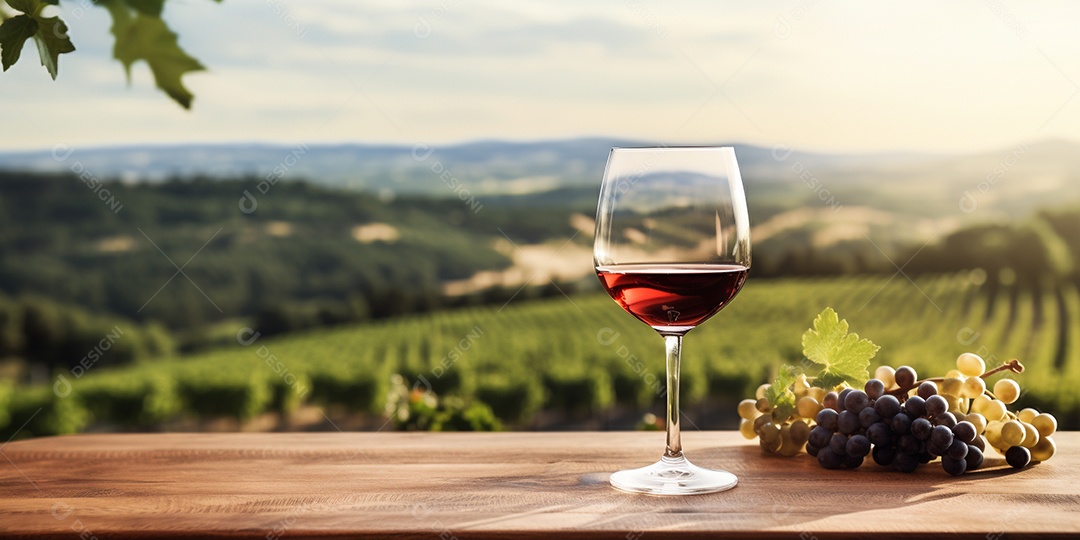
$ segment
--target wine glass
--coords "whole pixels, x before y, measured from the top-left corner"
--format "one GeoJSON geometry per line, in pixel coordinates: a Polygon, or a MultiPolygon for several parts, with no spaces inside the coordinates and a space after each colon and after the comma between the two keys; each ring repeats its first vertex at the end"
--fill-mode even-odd
{"type": "Polygon", "coordinates": [[[594,260],[597,274],[604,288],[623,309],[658,332],[665,339],[667,385],[666,449],[660,461],[650,466],[615,472],[609,482],[619,490],[666,495],[710,493],[733,488],[738,480],[732,473],[696,467],[684,457],[681,445],[679,399],[681,337],[726,306],[742,288],[751,263],[749,222],[743,187],[733,147],[654,147],[650,148],[613,148],[610,152],[599,197],[594,243],[594,260]]]}

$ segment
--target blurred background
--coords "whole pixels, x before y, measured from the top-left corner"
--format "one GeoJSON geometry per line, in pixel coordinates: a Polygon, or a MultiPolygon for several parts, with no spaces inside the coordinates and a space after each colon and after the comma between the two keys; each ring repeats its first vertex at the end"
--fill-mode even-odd
{"type": "MultiPolygon", "coordinates": [[[[944,375],[961,351],[977,352],[991,367],[1016,357],[1025,363],[1020,404],[1051,410],[1067,428],[1080,423],[1080,99],[1080,43],[1073,28],[1080,6],[1053,2],[874,3],[801,1],[774,3],[552,2],[534,5],[449,0],[385,2],[63,0],[35,15],[38,26],[64,31],[37,35],[46,59],[29,40],[9,70],[14,37],[1,42],[6,72],[0,76],[0,429],[5,439],[87,431],[650,429],[663,408],[662,340],[601,293],[590,258],[597,190],[609,147],[660,144],[735,145],[749,198],[754,256],[751,279],[733,304],[693,334],[684,351],[684,408],[689,428],[734,428],[736,402],[801,355],[800,337],[818,311],[832,305],[857,333],[883,346],[873,364],[914,365],[923,374],[944,375]]],[[[37,0],[6,1],[0,8],[12,29],[37,0]]]]}

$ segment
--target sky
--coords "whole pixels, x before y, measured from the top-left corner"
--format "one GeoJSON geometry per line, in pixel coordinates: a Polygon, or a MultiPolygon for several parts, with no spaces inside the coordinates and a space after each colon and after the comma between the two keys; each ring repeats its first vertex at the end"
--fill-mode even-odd
{"type": "Polygon", "coordinates": [[[0,151],[141,143],[229,142],[442,144],[482,139],[534,140],[588,136],[610,136],[669,143],[747,143],[828,152],[916,151],[942,153],[986,151],[1054,137],[1080,142],[1080,42],[1074,25],[1080,18],[1080,3],[990,0],[965,2],[666,2],[650,0],[510,2],[450,0],[371,2],[352,0],[169,0],[163,17],[180,36],[180,45],[209,68],[184,78],[196,97],[192,111],[184,111],[155,89],[146,64],[136,64],[129,86],[121,65],[112,59],[109,14],[86,0],[64,0],[56,12],[67,20],[77,51],[61,57],[59,78],[52,82],[29,44],[20,63],[0,76],[0,151]]]}

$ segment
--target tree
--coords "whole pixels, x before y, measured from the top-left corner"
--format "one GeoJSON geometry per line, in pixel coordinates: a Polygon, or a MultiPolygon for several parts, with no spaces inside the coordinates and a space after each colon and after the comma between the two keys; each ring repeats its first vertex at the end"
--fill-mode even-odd
{"type": "MultiPolygon", "coordinates": [[[[205,69],[199,61],[190,56],[179,47],[176,36],[161,18],[166,0],[94,0],[93,5],[108,9],[113,21],[111,32],[115,38],[113,52],[114,58],[123,64],[130,85],[130,68],[136,61],[143,60],[149,65],[157,86],[171,98],[186,109],[190,109],[193,96],[184,86],[181,79],[184,74],[205,69]]],[[[4,72],[19,60],[26,41],[33,39],[37,47],[41,62],[55,81],[59,68],[59,56],[76,50],[68,34],[68,25],[57,16],[47,17],[43,13],[52,6],[58,6],[60,0],[5,0],[0,0],[0,58],[4,72]]]]}

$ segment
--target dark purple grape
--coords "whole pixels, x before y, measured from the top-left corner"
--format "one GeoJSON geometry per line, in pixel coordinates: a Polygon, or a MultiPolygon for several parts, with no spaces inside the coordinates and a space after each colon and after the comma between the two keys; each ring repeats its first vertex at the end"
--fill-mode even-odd
{"type": "Polygon", "coordinates": [[[844,402],[846,410],[856,414],[860,413],[868,404],[869,400],[867,394],[860,390],[851,390],[847,395],[844,402]]]}
{"type": "Polygon", "coordinates": [[[845,410],[838,415],[837,425],[839,432],[845,435],[849,435],[855,433],[860,427],[858,415],[849,411],[845,410]]]}
{"type": "Polygon", "coordinates": [[[912,435],[920,441],[926,441],[930,436],[933,426],[930,421],[924,418],[918,418],[911,423],[910,431],[912,435]]]}
{"type": "Polygon", "coordinates": [[[844,466],[851,469],[855,469],[861,466],[864,460],[864,456],[855,456],[848,454],[842,458],[842,462],[844,466]]]}
{"type": "Polygon", "coordinates": [[[870,379],[864,386],[864,391],[870,399],[876,399],[882,396],[885,390],[884,384],[879,379],[870,379]]]}
{"type": "Polygon", "coordinates": [[[822,399],[822,406],[826,408],[832,409],[835,411],[837,410],[838,396],[837,392],[828,392],[822,399]]]}
{"type": "Polygon", "coordinates": [[[1015,468],[1022,468],[1026,466],[1030,463],[1031,459],[1030,451],[1026,448],[1021,446],[1012,446],[1005,453],[1007,463],[1015,468]]]}
{"type": "Polygon", "coordinates": [[[872,444],[876,446],[883,446],[892,444],[894,437],[892,433],[891,428],[888,424],[879,422],[874,424],[867,428],[866,435],[872,444]]]}
{"type": "Polygon", "coordinates": [[[925,381],[918,385],[917,391],[917,395],[923,399],[928,399],[930,396],[937,395],[938,391],[937,385],[932,381],[925,381]]]}
{"type": "Polygon", "coordinates": [[[887,446],[879,446],[875,445],[872,452],[872,456],[875,463],[882,466],[887,466],[892,465],[896,452],[895,448],[887,446]]]}
{"type": "Polygon", "coordinates": [[[984,459],[983,452],[977,447],[973,445],[969,445],[967,455],[965,459],[967,462],[967,470],[976,470],[982,466],[984,459]]]}
{"type": "Polygon", "coordinates": [[[898,441],[898,448],[901,452],[914,455],[920,453],[922,450],[922,442],[910,434],[905,434],[900,437],[898,441]]]}
{"type": "Polygon", "coordinates": [[[883,418],[890,419],[900,412],[901,408],[899,400],[895,397],[891,395],[884,395],[877,399],[874,406],[876,412],[883,418]]]}
{"type": "Polygon", "coordinates": [[[940,449],[942,452],[950,447],[953,441],[953,435],[951,429],[945,426],[939,426],[934,427],[931,432],[929,439],[929,443],[935,448],[940,449]]]}
{"type": "Polygon", "coordinates": [[[925,444],[925,448],[927,453],[934,457],[936,457],[944,455],[947,449],[938,446],[928,441],[925,444]]]}
{"type": "Polygon", "coordinates": [[[846,398],[849,393],[853,390],[849,388],[844,388],[838,395],[836,406],[834,408],[839,412],[840,412],[846,409],[846,398]]]}
{"type": "Polygon", "coordinates": [[[829,448],[834,453],[842,457],[846,452],[846,445],[848,437],[840,433],[836,433],[831,436],[829,444],[829,448]]]}
{"type": "Polygon", "coordinates": [[[896,369],[894,377],[896,383],[900,389],[905,390],[910,389],[914,384],[917,379],[917,375],[915,370],[908,366],[902,366],[896,369]]]}
{"type": "Polygon", "coordinates": [[[947,427],[951,429],[955,427],[958,423],[956,419],[955,415],[949,412],[945,412],[933,417],[932,421],[935,425],[947,427]]]}
{"type": "Polygon", "coordinates": [[[898,435],[902,435],[908,433],[910,430],[912,420],[906,413],[898,413],[891,419],[891,427],[893,432],[898,435]]]}
{"type": "Polygon", "coordinates": [[[893,461],[893,465],[899,472],[910,473],[915,471],[919,464],[919,459],[915,456],[901,452],[897,452],[893,461]]]}
{"type": "Polygon", "coordinates": [[[813,457],[817,456],[819,451],[819,447],[807,443],[805,449],[808,454],[813,457]]]}
{"type": "Polygon", "coordinates": [[[981,452],[985,452],[986,442],[983,436],[979,435],[974,438],[971,444],[977,447],[981,452]]]}
{"type": "Polygon", "coordinates": [[[860,424],[862,428],[867,429],[872,425],[880,422],[881,418],[880,416],[873,407],[867,406],[858,414],[860,424]]]}
{"type": "Polygon", "coordinates": [[[926,416],[925,401],[924,399],[918,396],[912,396],[907,399],[903,405],[904,412],[913,418],[917,418],[926,416]]]}
{"type": "Polygon", "coordinates": [[[968,444],[955,438],[947,449],[945,455],[946,456],[956,460],[962,460],[966,457],[968,450],[968,444]]]}
{"type": "Polygon", "coordinates": [[[923,451],[918,454],[918,460],[920,464],[928,463],[935,458],[927,452],[923,451]]]}
{"type": "Polygon", "coordinates": [[[825,408],[820,411],[816,417],[816,423],[821,427],[825,428],[831,432],[835,432],[837,428],[837,423],[838,413],[834,410],[829,408],[825,408]]]}
{"type": "Polygon", "coordinates": [[[975,427],[971,422],[965,421],[960,421],[952,429],[955,438],[969,444],[973,442],[977,434],[975,427]]]}
{"type": "Polygon", "coordinates": [[[866,456],[871,451],[871,444],[868,438],[863,435],[854,435],[847,440],[846,451],[848,455],[862,457],[866,456]]]}
{"type": "Polygon", "coordinates": [[[949,474],[955,476],[963,475],[967,468],[967,461],[964,459],[956,459],[948,455],[947,455],[942,458],[942,468],[949,474]]]}
{"type": "Polygon", "coordinates": [[[942,413],[947,412],[948,408],[948,403],[944,398],[939,395],[936,395],[926,399],[926,415],[932,417],[936,416],[942,413]]]}
{"type": "Polygon", "coordinates": [[[821,448],[827,446],[832,436],[833,432],[822,426],[818,425],[813,428],[810,432],[808,440],[808,444],[821,448]]]}
{"type": "Polygon", "coordinates": [[[819,464],[826,469],[839,469],[842,465],[842,457],[831,450],[831,448],[821,448],[816,456],[819,464]]]}

